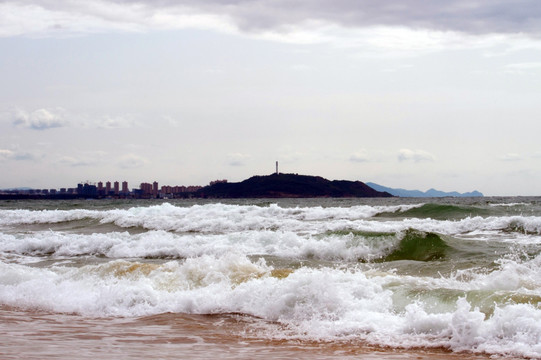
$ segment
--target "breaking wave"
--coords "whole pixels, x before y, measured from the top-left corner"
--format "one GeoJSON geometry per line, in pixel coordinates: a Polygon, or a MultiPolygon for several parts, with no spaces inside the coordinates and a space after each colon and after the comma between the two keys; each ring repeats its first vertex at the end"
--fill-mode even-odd
{"type": "MultiPolygon", "coordinates": [[[[100,231],[99,227],[109,224],[116,226],[118,230],[125,229],[142,231],[151,230],[160,230],[179,233],[195,233],[214,234],[249,231],[287,231],[314,234],[345,229],[369,232],[400,232],[412,227],[421,231],[448,234],[457,234],[480,231],[502,231],[535,234],[541,234],[541,216],[469,216],[458,219],[438,219],[431,217],[409,217],[410,212],[420,211],[429,213],[427,205],[370,206],[364,205],[347,208],[335,207],[282,208],[274,203],[266,207],[217,204],[199,205],[188,207],[180,207],[165,203],[157,206],[136,207],[125,210],[43,210],[39,211],[23,210],[0,210],[0,227],[6,228],[25,225],[32,226],[38,224],[43,229],[59,227],[71,222],[77,228],[85,227],[87,232],[100,231]],[[394,218],[376,222],[381,214],[398,214],[394,218]]],[[[439,204],[440,211],[444,211],[439,204]]]]}
{"type": "Polygon", "coordinates": [[[235,253],[221,256],[206,256],[157,264],[118,260],[107,263],[78,267],[56,266],[48,269],[0,263],[0,302],[19,308],[38,308],[61,313],[74,313],[92,316],[141,316],[170,312],[197,314],[239,313],[257,317],[269,322],[267,327],[259,330],[262,336],[287,339],[361,341],[384,346],[421,347],[442,347],[454,350],[536,357],[541,356],[541,347],[538,340],[541,335],[541,310],[536,303],[516,301],[520,292],[524,298],[537,299],[530,292],[539,287],[541,261],[539,257],[520,263],[509,260],[492,273],[473,273],[468,281],[457,276],[440,278],[427,277],[401,278],[394,274],[351,269],[325,268],[274,269],[262,259],[251,260],[235,253]],[[472,288],[516,295],[493,303],[490,313],[483,312],[472,295],[472,288]],[[434,307],[430,299],[441,295],[439,307],[434,307]],[[411,296],[412,280],[416,282],[417,295],[411,296]],[[453,291],[453,297],[436,289],[453,291]],[[282,325],[281,331],[276,333],[275,322],[282,325]]]}

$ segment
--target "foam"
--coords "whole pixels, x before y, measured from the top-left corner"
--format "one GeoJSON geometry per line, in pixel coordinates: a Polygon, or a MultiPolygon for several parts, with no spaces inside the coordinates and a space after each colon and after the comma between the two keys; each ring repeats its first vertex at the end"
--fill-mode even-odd
{"type": "Polygon", "coordinates": [[[459,220],[442,220],[411,218],[382,221],[374,221],[373,216],[383,212],[400,212],[419,205],[379,206],[354,206],[349,208],[333,207],[282,208],[275,204],[265,207],[218,204],[196,205],[189,207],[178,207],[167,203],[155,206],[136,207],[125,210],[43,210],[39,211],[21,210],[0,210],[0,226],[13,226],[29,224],[54,224],[74,221],[93,220],[103,224],[113,224],[121,228],[141,228],[149,230],[160,230],[180,233],[195,232],[209,234],[250,231],[278,230],[299,233],[314,234],[345,229],[360,231],[397,232],[412,228],[428,232],[435,232],[443,234],[460,234],[502,231],[519,234],[541,234],[541,217],[533,216],[469,217],[459,220]]]}
{"type": "Polygon", "coordinates": [[[382,256],[400,241],[400,234],[378,237],[377,241],[371,238],[352,234],[323,236],[299,235],[292,232],[266,231],[251,231],[228,234],[178,234],[159,230],[135,234],[120,232],[79,234],[45,231],[17,235],[9,234],[0,234],[0,252],[21,255],[65,257],[89,255],[113,258],[187,258],[205,255],[217,255],[232,251],[248,255],[268,255],[294,259],[308,259],[356,261],[360,259],[370,259],[382,256]]]}
{"type": "MultiPolygon", "coordinates": [[[[24,265],[0,263],[0,300],[3,304],[26,308],[39,308],[55,312],[76,313],[91,316],[139,316],[169,312],[206,314],[235,312],[255,316],[267,321],[269,325],[259,330],[259,335],[272,338],[336,341],[360,341],[386,346],[418,347],[445,347],[458,351],[463,350],[521,356],[540,357],[541,351],[538,340],[541,335],[541,310],[534,304],[498,304],[492,315],[487,316],[462,297],[445,309],[436,311],[423,302],[413,298],[405,299],[409,304],[402,308],[396,306],[396,297],[403,296],[399,289],[411,286],[407,277],[403,279],[392,273],[375,276],[358,268],[343,269],[327,268],[312,269],[306,268],[297,269],[284,278],[273,277],[271,268],[263,260],[251,261],[239,254],[229,254],[222,256],[205,256],[160,264],[148,264],[118,260],[103,264],[83,266],[79,268],[56,266],[48,269],[28,267],[24,265]],[[279,332],[275,324],[282,324],[279,332]]],[[[418,286],[431,287],[433,279],[417,278],[418,286]]]]}
{"type": "Polygon", "coordinates": [[[282,208],[275,204],[264,207],[252,205],[234,205],[220,204],[194,205],[190,207],[180,207],[165,203],[160,205],[144,207],[135,207],[125,210],[116,209],[103,211],[78,209],[74,210],[0,210],[0,225],[37,224],[50,224],[87,219],[95,219],[103,223],[112,223],[122,227],[140,227],[148,229],[183,232],[192,231],[213,232],[228,229],[232,231],[240,231],[250,229],[258,230],[275,227],[286,221],[291,227],[300,222],[335,220],[347,220],[366,219],[383,212],[403,211],[420,205],[374,206],[361,205],[347,208],[333,207],[282,208]]]}

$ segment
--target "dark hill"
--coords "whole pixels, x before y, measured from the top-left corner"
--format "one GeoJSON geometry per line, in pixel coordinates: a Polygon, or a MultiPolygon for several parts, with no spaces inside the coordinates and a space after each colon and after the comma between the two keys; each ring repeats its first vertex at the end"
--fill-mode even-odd
{"type": "Polygon", "coordinates": [[[197,195],[202,197],[219,198],[299,198],[322,197],[392,197],[390,193],[376,191],[360,181],[353,181],[337,180],[331,181],[321,177],[291,174],[274,174],[266,176],[254,176],[239,183],[217,183],[203,188],[198,191],[197,195]]]}

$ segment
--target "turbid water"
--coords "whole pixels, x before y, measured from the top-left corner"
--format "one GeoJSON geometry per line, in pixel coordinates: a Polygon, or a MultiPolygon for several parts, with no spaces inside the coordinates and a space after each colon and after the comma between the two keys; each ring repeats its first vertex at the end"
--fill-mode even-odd
{"type": "Polygon", "coordinates": [[[204,200],[154,201],[0,201],[0,358],[212,358],[373,358],[380,357],[400,359],[517,357],[541,359],[541,198],[421,199],[293,199],[217,201],[204,200]]]}

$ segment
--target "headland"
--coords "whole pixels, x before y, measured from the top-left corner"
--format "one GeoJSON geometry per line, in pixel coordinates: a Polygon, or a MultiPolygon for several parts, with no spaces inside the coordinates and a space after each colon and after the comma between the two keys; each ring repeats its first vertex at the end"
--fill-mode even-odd
{"type": "Polygon", "coordinates": [[[394,196],[386,192],[381,192],[373,189],[364,183],[359,181],[335,180],[330,180],[317,176],[300,175],[296,174],[274,173],[267,176],[254,176],[239,183],[220,182],[204,187],[196,192],[196,197],[211,198],[305,198],[328,197],[391,197],[394,196]]]}

